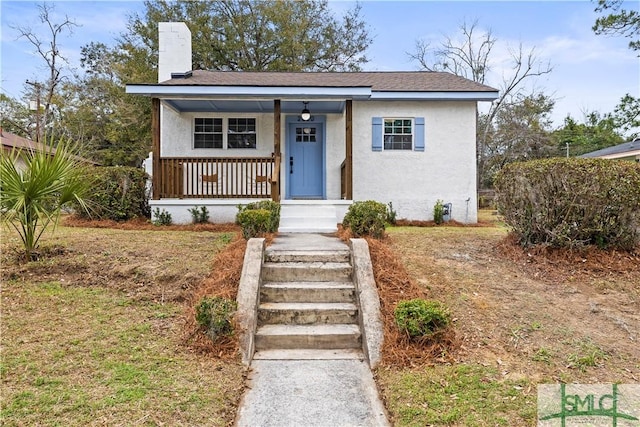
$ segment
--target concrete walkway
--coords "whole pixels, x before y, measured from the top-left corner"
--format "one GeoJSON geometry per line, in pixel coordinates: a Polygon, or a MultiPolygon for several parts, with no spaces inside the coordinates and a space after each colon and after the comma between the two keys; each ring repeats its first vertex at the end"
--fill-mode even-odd
{"type": "MultiPolygon", "coordinates": [[[[367,362],[357,359],[311,360],[252,360],[247,387],[236,416],[235,425],[241,427],[304,427],[389,426],[384,407],[379,397],[372,373],[367,362]]],[[[340,250],[349,248],[337,238],[316,234],[280,234],[267,250],[293,250],[297,251],[340,250]]]]}
{"type": "Polygon", "coordinates": [[[249,390],[245,393],[236,418],[236,425],[240,427],[306,427],[375,426],[389,426],[372,374],[366,362],[355,360],[254,360],[249,378],[249,390]]]}

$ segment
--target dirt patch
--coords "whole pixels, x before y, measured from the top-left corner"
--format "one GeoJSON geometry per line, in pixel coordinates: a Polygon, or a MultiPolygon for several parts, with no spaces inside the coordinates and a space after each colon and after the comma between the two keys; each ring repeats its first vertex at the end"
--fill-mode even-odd
{"type": "Polygon", "coordinates": [[[205,232],[194,232],[176,233],[170,230],[148,230],[144,227],[137,229],[134,224],[121,224],[122,229],[90,229],[78,227],[69,228],[65,227],[58,228],[54,234],[45,234],[38,252],[44,254],[38,262],[21,263],[16,237],[4,245],[2,254],[3,278],[10,280],[36,280],[40,282],[57,281],[78,286],[111,288],[122,292],[135,301],[148,301],[158,303],[184,301],[210,272],[211,261],[216,253],[238,233],[226,233],[224,239],[219,239],[219,235],[205,232]]]}
{"type": "Polygon", "coordinates": [[[455,328],[462,345],[452,356],[459,362],[473,362],[495,367],[507,377],[514,378],[525,375],[535,381],[636,382],[640,381],[640,352],[638,344],[640,336],[640,263],[637,254],[606,252],[591,248],[578,252],[544,249],[524,250],[506,238],[506,231],[496,228],[477,229],[447,228],[420,229],[404,228],[391,230],[389,242],[395,253],[399,253],[408,273],[430,297],[444,302],[452,309],[455,319],[455,328]]]}
{"type": "Polygon", "coordinates": [[[216,232],[241,232],[239,225],[227,223],[220,224],[208,223],[158,226],[151,223],[149,219],[145,218],[138,218],[127,221],[118,222],[113,220],[90,220],[81,218],[74,216],[67,216],[62,221],[62,225],[70,227],[97,228],[104,228],[126,230],[170,231],[192,231],[199,232],[203,231],[216,232]]]}

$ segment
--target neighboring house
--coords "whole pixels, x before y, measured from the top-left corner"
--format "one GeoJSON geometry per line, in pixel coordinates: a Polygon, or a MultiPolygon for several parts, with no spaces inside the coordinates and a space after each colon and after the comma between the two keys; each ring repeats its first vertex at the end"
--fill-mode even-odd
{"type": "MultiPolygon", "coordinates": [[[[6,131],[0,128],[0,140],[2,147],[3,154],[8,154],[15,150],[18,150],[22,152],[31,151],[29,152],[40,151],[47,151],[55,154],[55,149],[49,148],[42,144],[6,131]]],[[[21,155],[16,158],[15,166],[17,170],[25,170],[25,162],[21,155]]]]}
{"type": "Polygon", "coordinates": [[[159,23],[158,84],[127,84],[127,93],[152,97],[153,152],[150,160],[153,185],[152,207],[171,212],[174,222],[187,222],[192,220],[187,208],[206,205],[214,221],[233,221],[239,205],[260,199],[272,199],[282,203],[281,231],[330,231],[341,221],[352,201],[375,200],[384,203],[392,202],[399,219],[430,220],[437,200],[452,204],[452,219],[468,223],[477,222],[476,169],[476,122],[478,101],[491,101],[497,98],[498,90],[448,73],[430,72],[354,72],[350,73],[234,72],[192,71],[190,32],[184,23],[159,23]]]}
{"type": "Polygon", "coordinates": [[[634,160],[640,162],[640,138],[637,138],[632,141],[609,147],[580,155],[579,158],[592,158],[617,159],[634,160]]]}
{"type": "MultiPolygon", "coordinates": [[[[2,146],[2,150],[4,154],[10,153],[14,150],[18,150],[22,152],[46,152],[52,154],[56,152],[55,148],[50,147],[44,144],[25,138],[4,130],[0,127],[0,141],[2,146]]],[[[16,159],[16,169],[21,170],[25,170],[25,163],[22,156],[18,156],[16,159]]],[[[76,157],[80,160],[92,165],[98,165],[98,163],[92,161],[81,157],[76,157]]]]}

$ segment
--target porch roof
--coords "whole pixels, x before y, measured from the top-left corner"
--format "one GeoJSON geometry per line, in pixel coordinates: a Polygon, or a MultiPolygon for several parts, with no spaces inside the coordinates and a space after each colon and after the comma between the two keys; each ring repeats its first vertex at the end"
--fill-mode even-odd
{"type": "MultiPolygon", "coordinates": [[[[353,99],[358,100],[462,100],[491,101],[497,98],[498,90],[449,73],[439,72],[251,72],[205,71],[195,71],[174,75],[172,79],[156,84],[127,84],[127,93],[156,97],[166,100],[175,99],[258,99],[306,100],[312,99],[335,100],[353,99]]],[[[180,102],[174,102],[174,108],[182,110],[179,106],[180,102]]]]}

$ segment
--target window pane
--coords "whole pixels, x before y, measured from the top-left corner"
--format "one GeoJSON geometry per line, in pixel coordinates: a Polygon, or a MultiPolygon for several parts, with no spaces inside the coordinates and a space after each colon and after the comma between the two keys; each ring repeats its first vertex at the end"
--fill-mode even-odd
{"type": "Polygon", "coordinates": [[[228,118],[228,133],[227,144],[228,148],[256,148],[256,143],[257,139],[256,134],[256,118],[228,118]]]}
{"type": "Polygon", "coordinates": [[[413,134],[413,123],[412,119],[400,118],[402,119],[384,119],[384,143],[383,145],[385,150],[412,150],[413,134]]]}
{"type": "Polygon", "coordinates": [[[194,118],[194,148],[222,148],[222,118],[194,118]]]}
{"type": "Polygon", "coordinates": [[[256,148],[256,134],[247,134],[238,133],[234,134],[228,134],[228,148],[256,148]]]}

